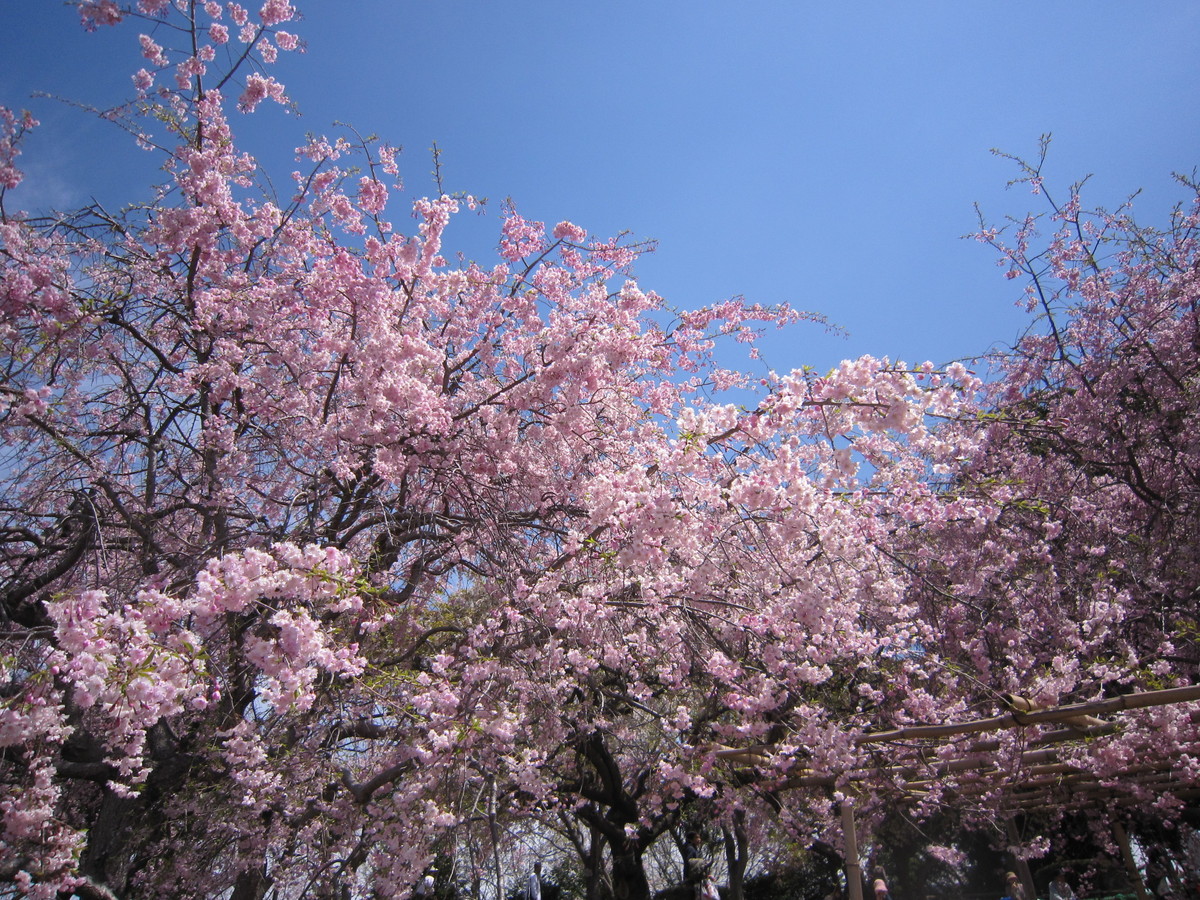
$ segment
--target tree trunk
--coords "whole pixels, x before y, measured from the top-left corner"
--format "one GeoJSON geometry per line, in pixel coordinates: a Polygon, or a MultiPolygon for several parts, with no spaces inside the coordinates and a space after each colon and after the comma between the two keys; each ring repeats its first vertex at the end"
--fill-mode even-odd
{"type": "Polygon", "coordinates": [[[116,896],[122,896],[126,893],[129,870],[136,852],[129,845],[133,835],[133,823],[141,812],[138,799],[120,797],[105,787],[98,811],[88,833],[87,844],[80,862],[80,872],[94,887],[105,886],[116,896]]]}
{"type": "Polygon", "coordinates": [[[745,827],[745,812],[739,809],[734,816],[733,828],[723,827],[723,833],[728,874],[728,887],[727,900],[744,900],[744,878],[748,860],[748,837],[745,827]]]}
{"type": "Polygon", "coordinates": [[[266,876],[264,869],[260,867],[256,869],[245,869],[239,875],[235,883],[230,900],[262,900],[271,882],[266,876]]]}
{"type": "Polygon", "coordinates": [[[586,864],[586,900],[601,900],[605,897],[604,888],[604,842],[598,829],[589,826],[589,843],[586,864]]]}
{"type": "Polygon", "coordinates": [[[627,845],[618,847],[610,840],[609,844],[612,857],[612,875],[614,900],[651,900],[651,893],[642,858],[642,850],[636,846],[632,847],[627,845]]]}

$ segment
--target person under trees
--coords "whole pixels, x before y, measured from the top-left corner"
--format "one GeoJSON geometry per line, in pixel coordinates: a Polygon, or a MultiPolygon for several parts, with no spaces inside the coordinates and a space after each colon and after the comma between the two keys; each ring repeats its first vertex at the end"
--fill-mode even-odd
{"type": "Polygon", "coordinates": [[[1049,900],[1077,900],[1077,897],[1068,879],[1066,870],[1060,868],[1051,881],[1048,888],[1049,896],[1049,900]]]}
{"type": "Polygon", "coordinates": [[[686,835],[682,850],[683,865],[682,870],[683,882],[694,887],[701,881],[708,868],[707,861],[704,853],[702,836],[697,831],[690,831],[686,835]]]}
{"type": "Polygon", "coordinates": [[[886,874],[882,868],[876,867],[873,872],[872,891],[875,900],[891,900],[891,894],[887,884],[886,874]]]}

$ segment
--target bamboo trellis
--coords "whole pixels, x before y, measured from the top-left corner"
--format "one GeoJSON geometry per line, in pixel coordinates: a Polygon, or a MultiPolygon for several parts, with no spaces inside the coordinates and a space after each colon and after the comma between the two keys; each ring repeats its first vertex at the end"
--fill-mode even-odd
{"type": "MultiPolygon", "coordinates": [[[[1063,745],[1113,734],[1118,725],[1099,717],[1128,711],[1200,700],[1200,684],[1136,693],[1095,701],[1039,709],[1021,696],[1004,695],[1008,711],[996,716],[954,723],[919,725],[857,733],[853,739],[860,746],[915,742],[891,762],[840,773],[799,770],[775,789],[832,789],[870,781],[902,782],[907,795],[919,800],[927,796],[941,777],[967,775],[956,779],[954,795],[961,798],[984,795],[1006,786],[1009,811],[1034,812],[1060,800],[1062,791],[1070,792],[1075,808],[1116,807],[1137,801],[1127,793],[1059,755],[1063,745]],[[948,739],[1048,724],[1066,727],[1034,734],[1003,769],[989,756],[1002,748],[1002,741],[993,738],[973,741],[950,759],[940,754],[929,759],[928,750],[944,745],[948,739]]],[[[1184,800],[1200,799],[1200,783],[1180,783],[1173,773],[1170,759],[1156,759],[1149,746],[1145,755],[1118,775],[1123,785],[1173,793],[1184,800]]],[[[862,892],[852,801],[842,804],[842,822],[846,837],[848,882],[851,900],[861,900],[862,892]]],[[[735,767],[753,767],[765,763],[772,748],[768,744],[744,748],[719,748],[715,755],[735,767]]],[[[1028,896],[1036,896],[1028,865],[1017,865],[1028,896]]],[[[1147,896],[1135,866],[1129,873],[1140,897],[1147,896]]],[[[1123,828],[1117,828],[1118,844],[1127,846],[1123,828]]],[[[1199,708],[1191,713],[1192,723],[1200,723],[1199,708]]],[[[1127,867],[1133,858],[1125,852],[1127,867]]]]}
{"type": "MultiPolygon", "coordinates": [[[[1104,736],[1115,732],[1116,723],[1102,720],[1097,716],[1132,710],[1200,700],[1200,684],[1183,687],[1136,693],[1103,700],[1037,709],[1022,698],[1008,695],[1007,702],[1016,708],[999,715],[956,723],[912,726],[857,734],[853,740],[860,746],[908,741],[921,742],[921,750],[950,738],[1051,723],[1068,724],[1067,728],[1045,732],[1032,736],[1017,763],[1024,774],[1037,776],[1071,772],[1083,774],[1083,770],[1060,759],[1056,745],[1104,736]],[[1061,768],[1035,768],[1055,765],[1061,768]]],[[[811,787],[833,787],[841,780],[862,781],[891,776],[911,778],[923,774],[930,778],[975,770],[987,771],[987,755],[1001,749],[999,740],[983,740],[968,744],[955,758],[930,761],[922,759],[881,767],[865,768],[845,773],[822,773],[804,769],[778,787],[783,790],[811,787]]],[[[768,744],[742,748],[719,748],[714,755],[735,766],[753,766],[765,763],[772,748],[768,744]]],[[[1200,709],[1193,713],[1194,721],[1200,721],[1200,709]]],[[[1131,775],[1145,774],[1131,771],[1131,775]]]]}

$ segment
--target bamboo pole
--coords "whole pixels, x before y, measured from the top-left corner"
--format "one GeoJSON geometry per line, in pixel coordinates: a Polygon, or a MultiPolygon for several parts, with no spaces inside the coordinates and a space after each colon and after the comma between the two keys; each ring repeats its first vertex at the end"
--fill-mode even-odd
{"type": "MultiPolygon", "coordinates": [[[[942,738],[1024,726],[1044,722],[1067,722],[1093,715],[1200,700],[1200,684],[1183,687],[1136,693],[1103,700],[1028,711],[1011,711],[993,717],[939,725],[916,725],[874,732],[861,732],[853,739],[859,744],[942,738]]],[[[737,764],[759,764],[767,761],[773,748],[769,743],[739,748],[717,745],[712,747],[715,757],[737,764]]],[[[1034,738],[1031,743],[1038,746],[1069,741],[1111,733],[1114,727],[1111,722],[1092,727],[1063,729],[1044,733],[1034,738]]],[[[999,742],[992,740],[971,745],[964,752],[987,753],[999,748],[999,742]]],[[[1191,714],[1192,722],[1200,722],[1200,710],[1191,714]]]]}
{"type": "Polygon", "coordinates": [[[1131,881],[1140,900],[1149,900],[1149,895],[1133,856],[1128,834],[1121,821],[1113,821],[1113,832],[1119,846],[1131,881]]]}
{"type": "MultiPolygon", "coordinates": [[[[1072,808],[1076,810],[1102,810],[1111,813],[1114,808],[1128,808],[1143,809],[1146,802],[1141,798],[1129,796],[1115,796],[1107,789],[1096,785],[1096,791],[1080,792],[1081,799],[1073,801],[1072,808]]],[[[1058,801],[1053,802],[1043,793],[1034,793],[1021,798],[1008,798],[1011,802],[1025,812],[1060,811],[1063,805],[1058,801]]],[[[1181,801],[1190,802],[1200,800],[1200,789],[1172,790],[1181,801]]]]}
{"type": "Polygon", "coordinates": [[[863,900],[863,882],[858,850],[853,801],[847,798],[840,805],[841,816],[845,849],[845,867],[849,900],[863,900]]]}
{"type": "MultiPolygon", "coordinates": [[[[1009,770],[997,768],[991,759],[982,758],[950,760],[923,768],[917,764],[901,764],[877,769],[863,768],[846,772],[845,777],[853,782],[874,779],[903,779],[907,788],[927,789],[937,780],[951,774],[959,774],[965,777],[959,783],[984,782],[991,784],[1010,779],[1013,773],[1009,770]]],[[[1059,762],[1056,750],[1038,750],[1022,753],[1019,771],[1026,784],[1053,784],[1078,775],[1086,779],[1095,777],[1072,763],[1059,762]]],[[[790,777],[780,789],[829,788],[836,786],[837,776],[802,770],[803,774],[790,777]]],[[[1132,766],[1122,773],[1133,780],[1163,775],[1170,767],[1132,766]]]]}
{"type": "MultiPolygon", "coordinates": [[[[1017,710],[982,719],[939,725],[909,726],[885,731],[862,733],[855,738],[859,744],[915,739],[952,737],[956,735],[992,731],[1041,723],[1068,722],[1102,714],[1200,700],[1200,685],[1190,685],[1184,687],[1142,692],[1101,700],[1028,711],[1017,710]]],[[[1088,733],[1089,729],[1073,729],[1077,736],[1081,733],[1088,733]]]]}
{"type": "MultiPolygon", "coordinates": [[[[1016,869],[1025,892],[1026,900],[1036,900],[1037,894],[1031,871],[1027,860],[1021,853],[1013,852],[1016,869]]],[[[1020,847],[1022,843],[1014,818],[1010,815],[1006,820],[1006,827],[1010,844],[1015,848],[1020,847]]]]}

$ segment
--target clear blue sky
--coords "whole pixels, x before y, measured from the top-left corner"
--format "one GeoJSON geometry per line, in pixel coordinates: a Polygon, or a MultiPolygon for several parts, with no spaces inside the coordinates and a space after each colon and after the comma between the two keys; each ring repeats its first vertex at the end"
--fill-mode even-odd
{"type": "MultiPolygon", "coordinates": [[[[1140,216],[1161,222],[1176,193],[1170,176],[1200,162],[1200,5],[1193,0],[1128,3],[1107,0],[883,2],[608,0],[602,4],[538,0],[295,0],[306,19],[296,27],[308,50],[275,68],[303,113],[299,119],[273,109],[233,124],[279,177],[287,177],[290,152],[306,131],[326,132],[337,119],[402,145],[406,184],[415,195],[433,194],[428,147],[441,145],[446,188],[514,202],[523,214],[552,223],[567,218],[603,235],[625,230],[659,241],[659,250],[638,265],[639,280],[677,306],[692,307],[738,294],[760,303],[786,302],[824,314],[850,331],[850,339],[832,338],[813,325],[770,338],[766,361],[780,371],[806,363],[822,368],[859,353],[941,362],[1013,340],[1024,318],[1012,305],[1020,286],[1003,279],[988,248],[959,238],[975,226],[974,201],[996,219],[1036,205],[1025,189],[1004,190],[1015,170],[988,149],[1035,155],[1040,133],[1055,134],[1046,176],[1058,188],[1092,172],[1091,198],[1110,207],[1141,187],[1140,216]]],[[[72,10],[53,0],[0,0],[0,104],[33,108],[45,125],[25,156],[30,177],[23,204],[77,205],[92,196],[114,205],[137,198],[154,173],[152,158],[122,147],[123,137],[76,110],[27,97],[35,88],[102,105],[130,92],[129,73],[140,66],[135,26],[83,35],[72,10]]],[[[464,246],[479,241],[476,223],[461,225],[464,246]]]]}

